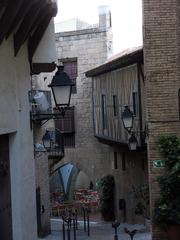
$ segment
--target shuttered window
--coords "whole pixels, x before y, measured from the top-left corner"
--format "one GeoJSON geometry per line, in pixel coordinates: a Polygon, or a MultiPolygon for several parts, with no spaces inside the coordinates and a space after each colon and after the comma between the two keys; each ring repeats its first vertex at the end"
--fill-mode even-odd
{"type": "Polygon", "coordinates": [[[107,116],[106,101],[106,96],[104,95],[102,95],[102,107],[101,105],[102,111],[102,125],[103,129],[107,129],[107,116]]]}
{"type": "Polygon", "coordinates": [[[73,83],[75,84],[72,88],[72,93],[76,93],[77,92],[76,87],[77,70],[77,59],[73,59],[75,58],[71,59],[63,59],[58,61],[61,62],[64,66],[64,72],[66,72],[70,78],[73,83]]]}
{"type": "Polygon", "coordinates": [[[115,118],[118,114],[118,102],[117,95],[113,95],[113,108],[114,116],[115,118]]]}
{"type": "Polygon", "coordinates": [[[63,132],[64,138],[64,147],[75,147],[75,134],[74,117],[74,107],[72,107],[67,110],[64,117],[62,116],[58,119],[55,120],[55,128],[57,128],[62,134],[63,132]]]}
{"type": "Polygon", "coordinates": [[[137,116],[138,104],[138,93],[137,92],[133,92],[132,94],[133,102],[133,112],[134,116],[137,116]]]}

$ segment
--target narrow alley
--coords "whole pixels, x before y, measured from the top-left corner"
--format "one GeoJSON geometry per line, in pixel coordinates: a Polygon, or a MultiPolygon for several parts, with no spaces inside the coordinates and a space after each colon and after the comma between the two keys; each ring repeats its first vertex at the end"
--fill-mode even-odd
{"type": "MultiPolygon", "coordinates": [[[[99,222],[90,222],[90,235],[88,238],[87,233],[88,232],[84,232],[83,222],[78,223],[78,227],[76,239],[79,240],[101,240],[99,239],[108,240],[112,240],[116,238],[114,238],[115,232],[111,223],[99,222]]],[[[126,233],[124,232],[124,228],[126,228],[131,231],[135,229],[137,230],[137,232],[134,237],[134,240],[151,240],[151,234],[146,229],[143,225],[136,224],[134,225],[124,224],[124,223],[119,226],[117,231],[118,233],[118,239],[115,240],[130,240],[130,236],[126,233]]],[[[48,237],[44,238],[44,240],[63,240],[63,238],[61,222],[56,219],[57,220],[53,219],[51,220],[52,224],[52,227],[54,227],[54,229],[52,232],[48,237]]],[[[73,231],[71,233],[71,240],[74,240],[73,231]]]]}

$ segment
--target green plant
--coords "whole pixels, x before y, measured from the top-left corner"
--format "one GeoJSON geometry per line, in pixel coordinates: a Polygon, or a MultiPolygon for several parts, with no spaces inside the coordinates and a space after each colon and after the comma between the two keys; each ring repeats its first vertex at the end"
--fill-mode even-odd
{"type": "Polygon", "coordinates": [[[162,176],[158,178],[158,182],[160,187],[160,197],[155,203],[154,212],[153,216],[154,220],[160,227],[165,228],[169,225],[180,225],[180,138],[173,136],[161,136],[157,141],[160,151],[163,155],[165,159],[166,173],[162,176]]]}
{"type": "Polygon", "coordinates": [[[107,175],[100,180],[98,184],[98,188],[100,192],[100,209],[101,213],[105,220],[114,220],[114,185],[115,185],[114,181],[114,177],[111,175],[107,175]]]}
{"type": "Polygon", "coordinates": [[[148,183],[143,183],[145,184],[142,184],[137,187],[133,186],[132,189],[133,196],[137,201],[137,203],[135,207],[135,214],[139,215],[143,215],[148,218],[149,216],[149,187],[148,183]]]}

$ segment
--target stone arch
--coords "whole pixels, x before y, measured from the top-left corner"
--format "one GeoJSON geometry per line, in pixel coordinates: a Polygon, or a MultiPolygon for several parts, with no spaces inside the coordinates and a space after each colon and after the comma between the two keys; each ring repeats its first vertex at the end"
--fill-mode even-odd
{"type": "Polygon", "coordinates": [[[82,188],[89,188],[90,186],[90,182],[92,182],[89,176],[84,170],[79,168],[79,164],[70,163],[69,161],[69,163],[65,163],[58,167],[58,168],[51,177],[50,182],[50,186],[51,192],[54,191],[62,191],[64,192],[65,200],[71,201],[74,197],[74,193],[77,188],[77,187],[82,188]]]}

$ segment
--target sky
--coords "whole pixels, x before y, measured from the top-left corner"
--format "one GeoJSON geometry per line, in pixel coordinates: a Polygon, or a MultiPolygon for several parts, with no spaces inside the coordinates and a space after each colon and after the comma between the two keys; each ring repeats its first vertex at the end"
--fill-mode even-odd
{"type": "Polygon", "coordinates": [[[108,5],[111,7],[112,17],[113,40],[114,44],[114,54],[122,51],[126,49],[142,45],[142,0],[58,0],[58,13],[55,19],[55,23],[68,20],[76,17],[87,22],[91,24],[98,23],[98,7],[101,5],[108,5]]]}

